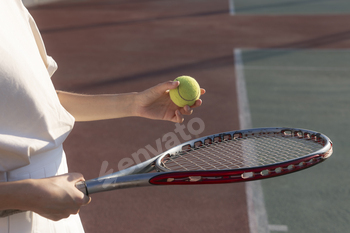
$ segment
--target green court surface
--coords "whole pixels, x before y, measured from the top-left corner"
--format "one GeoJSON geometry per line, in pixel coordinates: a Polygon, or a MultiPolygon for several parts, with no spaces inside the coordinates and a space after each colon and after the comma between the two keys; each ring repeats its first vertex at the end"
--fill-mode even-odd
{"type": "Polygon", "coordinates": [[[237,14],[346,14],[350,13],[350,0],[263,0],[265,1],[257,0],[229,0],[234,7],[234,12],[237,14]]]}
{"type": "MultiPolygon", "coordinates": [[[[289,175],[261,181],[269,224],[286,226],[287,232],[292,233],[349,232],[350,226],[350,186],[348,181],[350,177],[350,172],[348,168],[350,164],[350,144],[347,132],[350,128],[350,69],[349,65],[350,57],[350,50],[242,50],[242,56],[244,72],[253,127],[271,127],[275,126],[305,128],[321,132],[330,137],[334,144],[334,153],[328,160],[321,164],[306,170],[289,175]]],[[[270,231],[273,232],[286,232],[282,227],[282,231],[270,231]]]]}

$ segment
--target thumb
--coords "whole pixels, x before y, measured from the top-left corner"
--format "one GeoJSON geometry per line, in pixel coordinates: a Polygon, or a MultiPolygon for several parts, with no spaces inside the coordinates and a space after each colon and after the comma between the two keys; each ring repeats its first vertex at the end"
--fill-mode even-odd
{"type": "Polygon", "coordinates": [[[180,82],[178,81],[169,81],[167,82],[166,82],[159,84],[158,85],[154,87],[154,91],[160,94],[162,94],[168,90],[177,88],[179,86],[180,82]]]}
{"type": "Polygon", "coordinates": [[[71,183],[73,184],[75,189],[77,193],[80,197],[80,203],[82,206],[87,205],[91,202],[91,196],[90,198],[87,194],[86,188],[84,181],[86,181],[85,180],[82,174],[77,173],[73,173],[72,175],[74,179],[73,179],[71,183]],[[83,189],[81,188],[85,188],[83,189]],[[84,183],[81,183],[82,182],[84,183]]]}
{"type": "Polygon", "coordinates": [[[61,176],[67,176],[67,180],[72,183],[74,184],[78,182],[79,181],[85,181],[85,180],[82,174],[78,173],[68,173],[61,176]]]}
{"type": "Polygon", "coordinates": [[[180,84],[180,82],[178,81],[171,81],[167,82],[167,84],[168,88],[166,89],[173,89],[177,88],[180,84]]]}

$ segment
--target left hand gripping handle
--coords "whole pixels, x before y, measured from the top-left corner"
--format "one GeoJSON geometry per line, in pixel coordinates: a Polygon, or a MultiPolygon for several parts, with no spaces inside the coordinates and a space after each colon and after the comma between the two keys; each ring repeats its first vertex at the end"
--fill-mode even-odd
{"type": "MultiPolygon", "coordinates": [[[[25,210],[21,210],[9,209],[11,210],[6,210],[0,211],[0,218],[7,217],[11,215],[23,212],[25,212],[25,210]]],[[[88,195],[88,193],[86,185],[84,181],[80,181],[75,184],[76,188],[82,192],[86,195],[88,195]]]]}

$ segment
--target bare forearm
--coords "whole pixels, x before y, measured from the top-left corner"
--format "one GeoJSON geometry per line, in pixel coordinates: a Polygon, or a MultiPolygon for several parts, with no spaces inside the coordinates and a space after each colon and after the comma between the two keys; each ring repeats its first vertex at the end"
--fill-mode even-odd
{"type": "Polygon", "coordinates": [[[63,107],[75,117],[76,121],[89,121],[111,119],[131,116],[135,116],[135,106],[134,102],[136,93],[120,94],[89,95],[78,94],[60,91],[57,91],[58,96],[63,107]]]}
{"type": "Polygon", "coordinates": [[[6,182],[0,183],[0,210],[12,209],[16,209],[25,210],[29,208],[28,203],[24,199],[31,195],[32,184],[31,180],[22,180],[20,181],[10,182],[6,182]]]}

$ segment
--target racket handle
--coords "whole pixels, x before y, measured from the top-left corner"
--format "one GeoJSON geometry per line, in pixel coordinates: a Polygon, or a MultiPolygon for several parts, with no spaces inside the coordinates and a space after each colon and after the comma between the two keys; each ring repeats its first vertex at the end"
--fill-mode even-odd
{"type": "Polygon", "coordinates": [[[75,184],[75,185],[77,189],[83,193],[88,196],[89,195],[88,192],[87,187],[85,181],[80,181],[75,184]]]}
{"type": "MultiPolygon", "coordinates": [[[[21,210],[9,209],[10,210],[6,210],[0,211],[0,218],[6,217],[11,215],[23,212],[25,212],[25,210],[21,210]]],[[[86,195],[88,195],[87,189],[86,185],[84,181],[79,181],[81,182],[77,182],[75,185],[77,189],[86,195]]]]}

